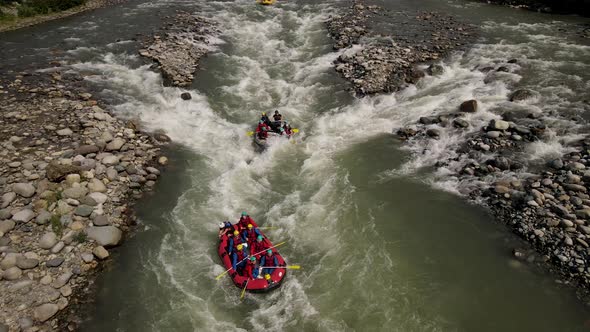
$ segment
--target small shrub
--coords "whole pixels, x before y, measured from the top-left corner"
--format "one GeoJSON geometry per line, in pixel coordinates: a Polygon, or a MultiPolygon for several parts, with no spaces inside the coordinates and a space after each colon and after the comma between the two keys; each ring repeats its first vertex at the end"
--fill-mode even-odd
{"type": "Polygon", "coordinates": [[[77,233],[74,239],[75,241],[79,243],[83,243],[87,241],[87,235],[84,231],[80,231],[82,232],[77,233]]]}
{"type": "Polygon", "coordinates": [[[51,217],[50,221],[52,229],[53,232],[57,235],[61,237],[64,227],[62,223],[61,224],[60,216],[56,214],[55,214],[51,217]]]}
{"type": "Polygon", "coordinates": [[[38,13],[35,8],[27,5],[22,5],[18,7],[18,16],[21,17],[30,17],[38,14],[38,13]]]}

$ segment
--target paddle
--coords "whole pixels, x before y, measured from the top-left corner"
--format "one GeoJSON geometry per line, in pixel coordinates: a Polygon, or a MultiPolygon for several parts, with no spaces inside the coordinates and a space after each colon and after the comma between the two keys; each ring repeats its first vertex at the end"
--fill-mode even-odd
{"type": "MultiPolygon", "coordinates": [[[[250,255],[246,257],[236,264],[236,265],[239,264],[250,257],[253,256],[257,255],[264,252],[269,249],[275,248],[287,242],[285,241],[283,241],[278,244],[268,248],[262,251],[256,253],[252,255],[250,255]]],[[[226,274],[231,270],[234,268],[232,267],[230,268],[219,275],[214,279],[218,280],[226,274]]]]}
{"type": "MultiPolygon", "coordinates": [[[[253,131],[249,131],[245,134],[250,137],[254,135],[256,133],[253,131]]],[[[294,133],[298,133],[300,130],[296,128],[293,128],[292,131],[294,133]]]]}
{"type": "Polygon", "coordinates": [[[258,227],[258,229],[265,229],[263,230],[274,229],[278,227],[271,226],[267,226],[265,227],[258,227]]]}
{"type": "Polygon", "coordinates": [[[249,281],[249,279],[247,279],[246,283],[241,293],[240,300],[244,298],[245,292],[246,289],[249,281]]]}
{"type": "Polygon", "coordinates": [[[266,266],[260,267],[264,269],[271,268],[278,268],[293,269],[297,270],[301,269],[301,266],[297,265],[289,265],[285,266],[266,266]]]}

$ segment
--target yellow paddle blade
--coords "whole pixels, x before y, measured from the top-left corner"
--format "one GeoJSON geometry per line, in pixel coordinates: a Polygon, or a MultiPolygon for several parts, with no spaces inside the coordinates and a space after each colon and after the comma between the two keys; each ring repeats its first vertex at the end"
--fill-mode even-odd
{"type": "Polygon", "coordinates": [[[243,299],[245,294],[245,289],[246,291],[247,285],[249,280],[247,280],[245,285],[241,293],[240,298],[241,299],[243,299]]]}
{"type": "Polygon", "coordinates": [[[295,128],[293,129],[292,130],[293,133],[298,133],[299,131],[299,129],[295,128]]]}
{"type": "Polygon", "coordinates": [[[301,269],[301,266],[297,265],[289,265],[284,267],[288,269],[293,269],[297,270],[301,269]]]}
{"type": "Polygon", "coordinates": [[[254,134],[254,132],[252,131],[250,131],[245,134],[248,136],[253,136],[254,134]]]}
{"type": "Polygon", "coordinates": [[[223,276],[229,272],[229,270],[227,270],[225,271],[216,277],[215,279],[218,280],[223,277],[223,276]]]}

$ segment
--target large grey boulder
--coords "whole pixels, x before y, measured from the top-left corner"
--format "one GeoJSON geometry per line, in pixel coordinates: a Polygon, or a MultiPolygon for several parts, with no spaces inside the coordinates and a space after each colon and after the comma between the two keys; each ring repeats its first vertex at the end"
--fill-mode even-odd
{"type": "Polygon", "coordinates": [[[3,208],[1,209],[8,207],[16,198],[16,193],[14,192],[10,192],[3,194],[0,203],[0,208],[3,208]]]}
{"type": "Polygon", "coordinates": [[[77,186],[79,187],[74,187],[66,189],[63,192],[63,196],[67,198],[79,199],[85,196],[88,192],[88,190],[84,187],[83,187],[77,186]]]}
{"type": "Polygon", "coordinates": [[[474,113],[477,111],[478,107],[478,102],[475,100],[469,100],[462,103],[459,108],[460,112],[473,113],[474,113]]]}
{"type": "Polygon", "coordinates": [[[59,309],[58,305],[51,303],[47,303],[41,305],[34,309],[34,315],[35,319],[41,322],[45,322],[46,321],[52,317],[57,313],[59,309]]]}
{"type": "Polygon", "coordinates": [[[105,247],[109,247],[116,246],[121,242],[122,236],[122,231],[116,227],[112,226],[105,226],[101,227],[88,227],[85,231],[89,238],[95,241],[100,245],[105,247]]]}
{"type": "Polygon", "coordinates": [[[15,193],[19,195],[27,198],[32,197],[35,193],[35,188],[32,184],[28,183],[16,183],[12,185],[12,189],[15,193]]]}
{"type": "Polygon", "coordinates": [[[43,249],[51,249],[58,241],[57,236],[54,232],[50,232],[45,234],[40,238],[39,242],[39,246],[43,249]]]}
{"type": "Polygon", "coordinates": [[[35,213],[32,210],[28,209],[24,209],[12,215],[12,220],[16,221],[17,222],[21,222],[25,223],[29,221],[35,217],[35,213]]]}

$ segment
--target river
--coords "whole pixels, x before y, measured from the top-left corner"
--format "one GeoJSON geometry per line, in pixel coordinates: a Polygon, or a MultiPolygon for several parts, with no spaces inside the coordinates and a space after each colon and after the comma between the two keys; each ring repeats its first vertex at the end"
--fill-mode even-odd
{"type": "MultiPolygon", "coordinates": [[[[0,35],[4,70],[41,65],[57,56],[68,70],[83,73],[94,92],[109,103],[120,117],[138,117],[147,130],[164,129],[176,143],[168,152],[172,162],[154,191],[137,205],[140,222],[137,233],[115,252],[113,264],[99,276],[97,298],[83,331],[587,331],[588,310],[576,299],[572,290],[555,283],[554,277],[511,258],[511,249],[524,244],[480,207],[468,204],[462,196],[478,183],[464,183],[430,167],[465,136],[445,134],[422,155],[423,146],[403,145],[391,131],[471,96],[482,96],[502,108],[509,79],[555,97],[525,107],[556,112],[581,105],[588,96],[590,42],[559,32],[589,21],[577,17],[551,16],[462,1],[422,1],[419,6],[410,1],[380,3],[393,10],[440,10],[480,25],[480,37],[472,48],[444,60],[445,73],[440,77],[426,77],[419,85],[394,94],[355,99],[345,90],[347,86],[330,65],[337,56],[322,22],[346,3],[337,1],[281,1],[274,7],[257,6],[251,1],[144,1],[140,0],[0,35]],[[235,220],[245,210],[261,225],[274,227],[265,233],[275,242],[288,241],[279,250],[289,263],[302,265],[302,269],[290,271],[282,288],[268,294],[247,294],[243,301],[229,279],[214,280],[224,270],[216,253],[218,222],[226,219],[235,220]],[[136,34],[149,34],[178,9],[196,11],[217,21],[222,34],[211,40],[212,52],[202,60],[195,83],[188,89],[164,87],[161,76],[137,55],[136,34]],[[261,113],[278,109],[301,133],[295,141],[276,144],[262,154],[255,152],[246,133],[261,113]],[[475,66],[515,57],[528,59],[519,65],[522,72],[486,86],[475,66]],[[190,102],[178,98],[184,90],[192,93],[190,102]]],[[[540,143],[524,154],[533,162],[546,155],[568,149],[561,143],[576,132],[562,132],[551,142],[540,143]]]]}

